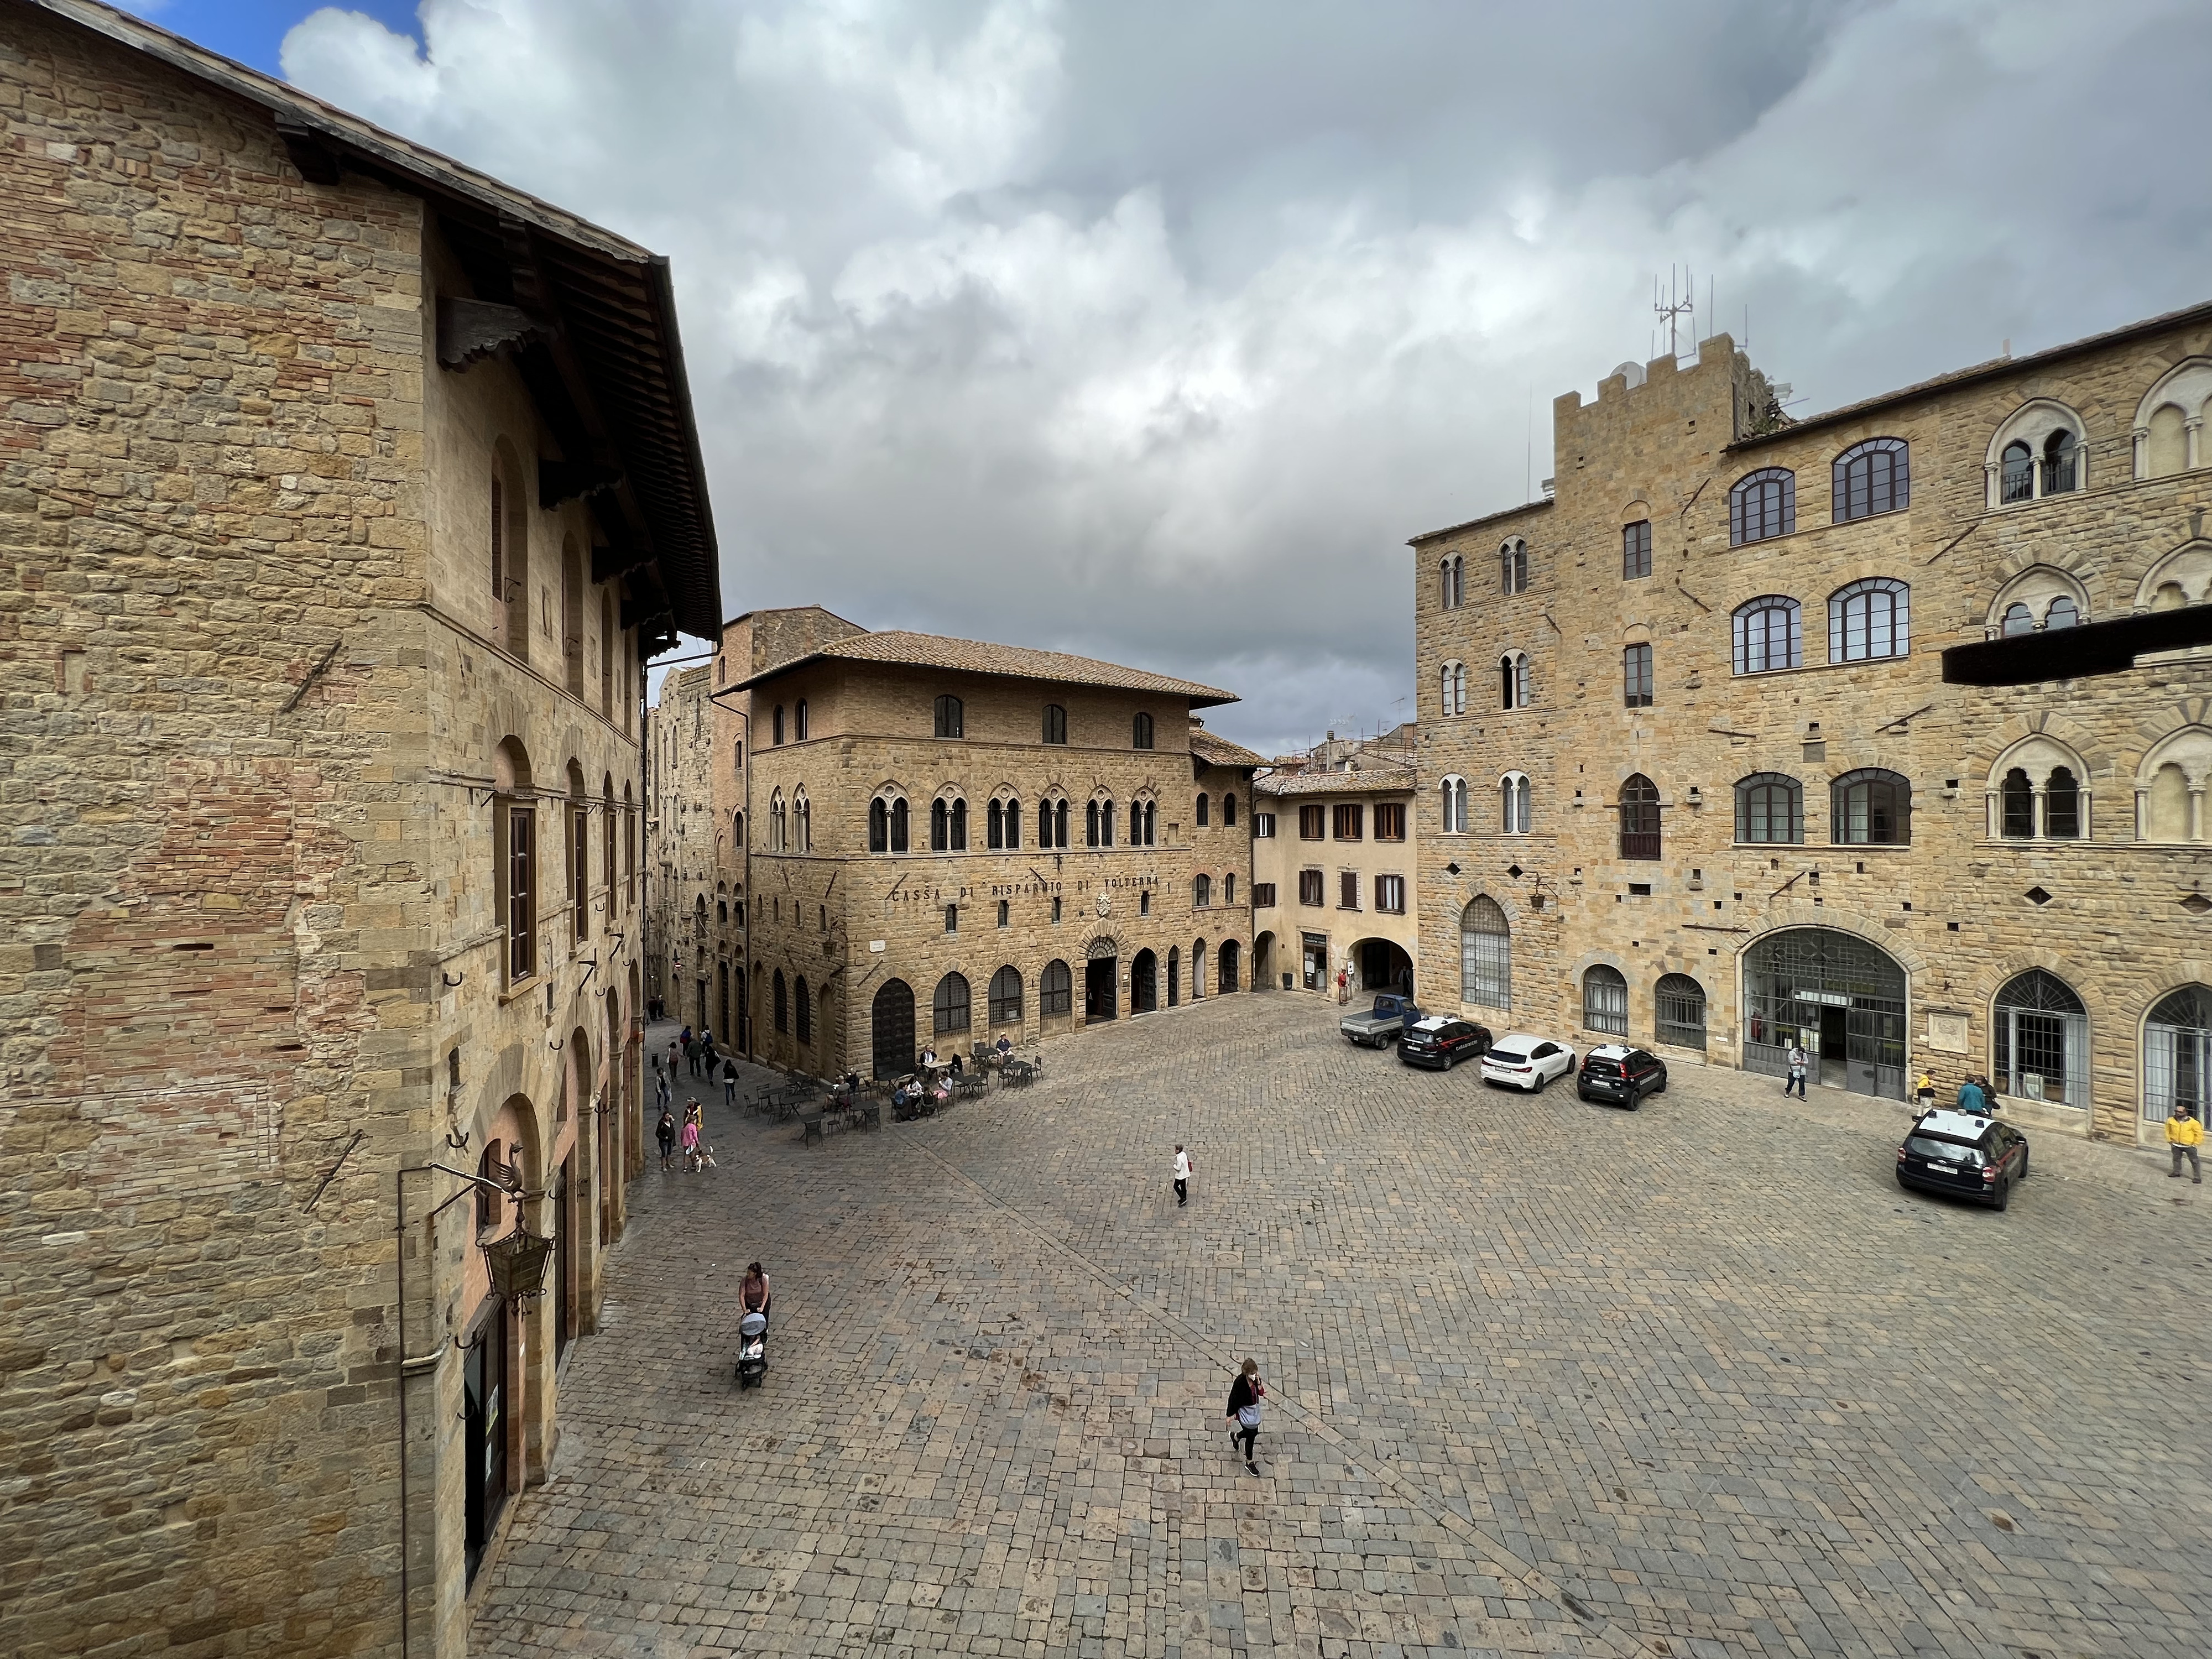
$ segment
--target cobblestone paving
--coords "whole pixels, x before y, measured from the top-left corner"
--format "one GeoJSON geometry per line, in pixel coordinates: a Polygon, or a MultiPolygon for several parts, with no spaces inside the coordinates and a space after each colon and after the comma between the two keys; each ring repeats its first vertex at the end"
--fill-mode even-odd
{"type": "Polygon", "coordinates": [[[639,1182],[599,1337],[577,1344],[561,1379],[563,1435],[552,1482],[523,1497],[482,1598],[472,1640],[489,1653],[1204,1656],[1245,1653],[1392,1659],[1474,1654],[2201,1656],[2212,1649],[2212,1462],[2202,1414],[2212,1368],[2198,1291],[2212,1255],[2206,1204],[2144,1154],[2037,1135],[2032,1177],[2002,1215],[1901,1193],[1892,1176],[1902,1109],[1831,1092],[1786,1104],[1770,1079],[1679,1066],[1672,1090],[1633,1115],[1577,1103],[1570,1086],[1522,1098],[1347,1047],[1313,999],[1244,994],[1079,1035],[1048,1048],[1049,1080],[928,1121],[809,1146],[712,1105],[719,1170],[639,1182]],[[731,1383],[734,1289],[750,1256],[769,1261],[778,1297],[768,1387],[739,1395],[731,1383]],[[1272,1388],[1258,1478],[1231,1455],[1221,1410],[1233,1363],[1250,1353],[1272,1388]],[[1176,1140],[1198,1157],[1191,1205],[1178,1212],[1167,1178],[1176,1140]]]}

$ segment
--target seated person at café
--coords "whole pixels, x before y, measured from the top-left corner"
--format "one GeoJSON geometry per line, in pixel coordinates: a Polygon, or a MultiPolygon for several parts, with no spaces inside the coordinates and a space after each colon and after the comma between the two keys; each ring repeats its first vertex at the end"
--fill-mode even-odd
{"type": "Polygon", "coordinates": [[[956,1051],[951,1057],[950,1064],[951,1075],[957,1078],[963,1076],[963,1062],[961,1055],[956,1051]]]}
{"type": "Polygon", "coordinates": [[[1012,1052],[1013,1046],[1007,1036],[1002,1033],[999,1038],[995,1046],[997,1054],[1002,1061],[1012,1052]]]}
{"type": "Polygon", "coordinates": [[[924,1067],[934,1066],[938,1062],[937,1055],[933,1047],[927,1047],[921,1052],[919,1057],[919,1065],[924,1067]]]}

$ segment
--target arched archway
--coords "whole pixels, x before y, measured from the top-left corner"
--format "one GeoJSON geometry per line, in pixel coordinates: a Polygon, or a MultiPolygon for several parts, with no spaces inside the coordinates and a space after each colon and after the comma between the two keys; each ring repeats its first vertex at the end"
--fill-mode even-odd
{"type": "Polygon", "coordinates": [[[913,1070],[917,1052],[915,1046],[915,1006],[913,991],[906,981],[892,979],[878,988],[872,1001],[872,1069],[875,1079],[902,1077],[913,1070]]]}
{"type": "Polygon", "coordinates": [[[1275,988],[1274,934],[1272,930],[1261,932],[1254,940],[1252,963],[1252,988],[1255,990],[1271,990],[1275,988]]]}
{"type": "Polygon", "coordinates": [[[1815,1075],[1821,1085],[1901,1101],[1906,1097],[1907,971],[1895,958],[1868,940],[1834,928],[1807,927],[1782,929],[1753,943],[1743,956],[1744,1066],[1747,1071],[1786,1077],[1791,1044],[1801,1042],[1814,1060],[1815,1075]]]}
{"type": "Polygon", "coordinates": [[[2089,1047],[2087,1011],[2077,992],[2058,975],[2038,967],[2010,978],[1993,999],[1991,1024],[1992,1079],[1999,1093],[2080,1108],[2088,1106],[2089,1047]]]}
{"type": "Polygon", "coordinates": [[[2164,1122],[2181,1103],[2191,1105],[2201,1122],[2212,1107],[2212,988],[2191,983],[2171,991],[2153,1004],[2144,1025],[2144,1066],[2142,1115],[2148,1122],[2164,1122]]]}
{"type": "Polygon", "coordinates": [[[1361,989],[1367,992],[1412,994],[1413,966],[1409,954],[1394,941],[1380,939],[1369,939],[1357,942],[1352,948],[1352,959],[1358,963],[1361,989]]]}
{"type": "Polygon", "coordinates": [[[1217,951],[1217,990],[1222,994],[1236,993],[1240,988],[1241,943],[1232,939],[1223,942],[1217,951]]]}
{"type": "Polygon", "coordinates": [[[1181,999],[1181,984],[1182,958],[1179,946],[1171,946],[1168,955],[1166,1002],[1170,1008],[1178,1006],[1181,999]]]}
{"type": "Polygon", "coordinates": [[[1139,951],[1132,960],[1131,969],[1130,1012],[1133,1014],[1153,1012],[1158,1006],[1157,955],[1151,948],[1139,951]]]}

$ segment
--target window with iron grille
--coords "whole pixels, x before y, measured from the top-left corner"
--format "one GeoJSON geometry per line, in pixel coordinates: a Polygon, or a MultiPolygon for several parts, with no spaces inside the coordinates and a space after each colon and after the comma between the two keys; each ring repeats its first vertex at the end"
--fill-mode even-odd
{"type": "Polygon", "coordinates": [[[1668,974],[1660,978],[1655,989],[1655,1034],[1661,1043],[1702,1051],[1706,1047],[1705,991],[1696,981],[1682,974],[1668,974]]]}
{"type": "Polygon", "coordinates": [[[1623,860],[1658,860],[1662,855],[1662,843],[1659,791],[1649,778],[1638,773],[1624,782],[1620,793],[1619,808],[1620,816],[1620,851],[1623,860]]]}
{"type": "Polygon", "coordinates": [[[933,1030],[940,1034],[968,1030],[970,1025],[970,995],[969,984],[964,976],[956,972],[948,974],[939,981],[933,995],[933,1030]]]}
{"type": "Polygon", "coordinates": [[[1022,1021],[1024,983],[1019,969],[1006,964],[995,972],[989,987],[989,1016],[992,1025],[1019,1024],[1022,1021]]]}
{"type": "Polygon", "coordinates": [[[1041,1015],[1047,1018],[1069,1014],[1072,1006],[1072,973],[1066,962],[1055,960],[1046,964],[1041,979],[1040,997],[1041,1015]]]}
{"type": "Polygon", "coordinates": [[[1589,968],[1583,976],[1583,1025],[1589,1030],[1625,1037],[1628,1031],[1627,987],[1625,976],[1615,968],[1601,963],[1589,968]]]}
{"type": "Polygon", "coordinates": [[[1653,702],[1653,647],[1647,642],[1626,647],[1623,654],[1624,706],[1631,708],[1651,707],[1653,702]]]}
{"type": "Polygon", "coordinates": [[[1486,896],[1478,896],[1465,907],[1462,916],[1462,1001],[1510,1012],[1510,932],[1501,906],[1486,896]]]}
{"type": "Polygon", "coordinates": [[[1623,575],[1625,579],[1637,579],[1650,576],[1652,566],[1651,523],[1646,519],[1624,526],[1622,532],[1623,556],[1623,575]]]}

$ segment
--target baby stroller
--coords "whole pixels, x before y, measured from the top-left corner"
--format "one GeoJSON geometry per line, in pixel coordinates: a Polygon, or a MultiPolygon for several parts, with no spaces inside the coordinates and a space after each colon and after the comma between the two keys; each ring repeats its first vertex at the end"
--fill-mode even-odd
{"type": "Polygon", "coordinates": [[[745,1313],[739,1322],[740,1344],[736,1363],[736,1380],[740,1389],[760,1386],[766,1373],[765,1340],[768,1322],[765,1315],[757,1310],[745,1313]]]}

